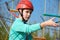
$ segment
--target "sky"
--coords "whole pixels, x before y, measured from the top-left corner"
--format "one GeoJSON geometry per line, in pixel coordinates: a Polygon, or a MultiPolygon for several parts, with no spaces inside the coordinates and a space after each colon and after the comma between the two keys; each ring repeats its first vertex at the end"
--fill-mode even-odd
{"type": "MultiPolygon", "coordinates": [[[[34,11],[33,11],[31,16],[29,20],[29,23],[34,24],[35,23],[39,23],[43,22],[42,18],[40,17],[46,18],[43,20],[47,20],[51,18],[53,17],[46,17],[42,15],[46,13],[47,14],[53,14],[58,15],[58,0],[46,0],[46,4],[45,6],[45,1],[43,0],[30,0],[32,3],[34,7],[34,11]],[[45,8],[46,5],[46,10],[45,8]],[[44,11],[45,9],[45,13],[44,11]]],[[[11,15],[9,11],[7,9],[5,4],[3,3],[7,1],[7,2],[12,0],[3,0],[5,1],[1,0],[0,0],[0,4],[2,8],[2,11],[4,11],[5,14],[4,14],[7,18],[9,16],[10,18],[11,15]]],[[[9,6],[12,7],[13,5],[13,9],[16,9],[17,1],[19,0],[15,0],[12,6],[12,2],[9,3],[9,6]]],[[[58,18],[56,18],[55,21],[58,21],[58,18]]],[[[2,13],[3,13],[4,12],[2,12],[2,13]]]]}

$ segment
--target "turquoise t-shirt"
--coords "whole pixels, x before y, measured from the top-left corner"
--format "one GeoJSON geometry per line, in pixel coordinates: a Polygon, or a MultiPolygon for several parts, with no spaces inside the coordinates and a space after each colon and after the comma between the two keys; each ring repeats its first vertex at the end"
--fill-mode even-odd
{"type": "Polygon", "coordinates": [[[28,34],[28,39],[31,40],[32,40],[32,36],[31,33],[41,29],[40,24],[41,23],[31,25],[27,24],[24,24],[22,20],[20,18],[16,18],[16,19],[13,24],[11,28],[10,29],[9,40],[25,40],[26,38],[26,34],[28,34]]]}

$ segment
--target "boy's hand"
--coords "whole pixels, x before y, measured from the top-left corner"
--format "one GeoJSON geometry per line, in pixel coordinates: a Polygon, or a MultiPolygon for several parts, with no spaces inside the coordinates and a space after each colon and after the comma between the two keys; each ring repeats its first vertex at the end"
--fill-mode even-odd
{"type": "Polygon", "coordinates": [[[53,21],[55,17],[53,18],[52,18],[49,20],[42,23],[41,22],[41,27],[50,26],[54,26],[55,27],[59,25],[53,21]]]}

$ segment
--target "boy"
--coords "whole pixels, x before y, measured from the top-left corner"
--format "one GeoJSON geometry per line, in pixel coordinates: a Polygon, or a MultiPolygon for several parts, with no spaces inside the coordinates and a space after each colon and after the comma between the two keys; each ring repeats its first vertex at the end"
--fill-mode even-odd
{"type": "Polygon", "coordinates": [[[19,18],[16,18],[16,19],[13,24],[10,30],[9,39],[10,40],[32,40],[32,36],[31,33],[37,30],[41,30],[43,28],[47,26],[55,26],[55,27],[59,25],[57,24],[53,21],[54,18],[51,19],[42,23],[38,23],[33,25],[30,25],[26,23],[30,17],[33,10],[33,6],[31,2],[27,0],[24,1],[20,1],[17,6],[16,8],[19,12],[19,18]]]}

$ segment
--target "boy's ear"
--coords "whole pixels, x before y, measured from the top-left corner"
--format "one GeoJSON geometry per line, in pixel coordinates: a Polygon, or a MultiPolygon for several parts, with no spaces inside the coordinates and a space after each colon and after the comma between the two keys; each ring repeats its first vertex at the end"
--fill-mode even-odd
{"type": "Polygon", "coordinates": [[[22,11],[23,10],[19,10],[20,14],[22,11]]]}
{"type": "Polygon", "coordinates": [[[21,13],[22,13],[22,10],[17,10],[21,13]]]}

